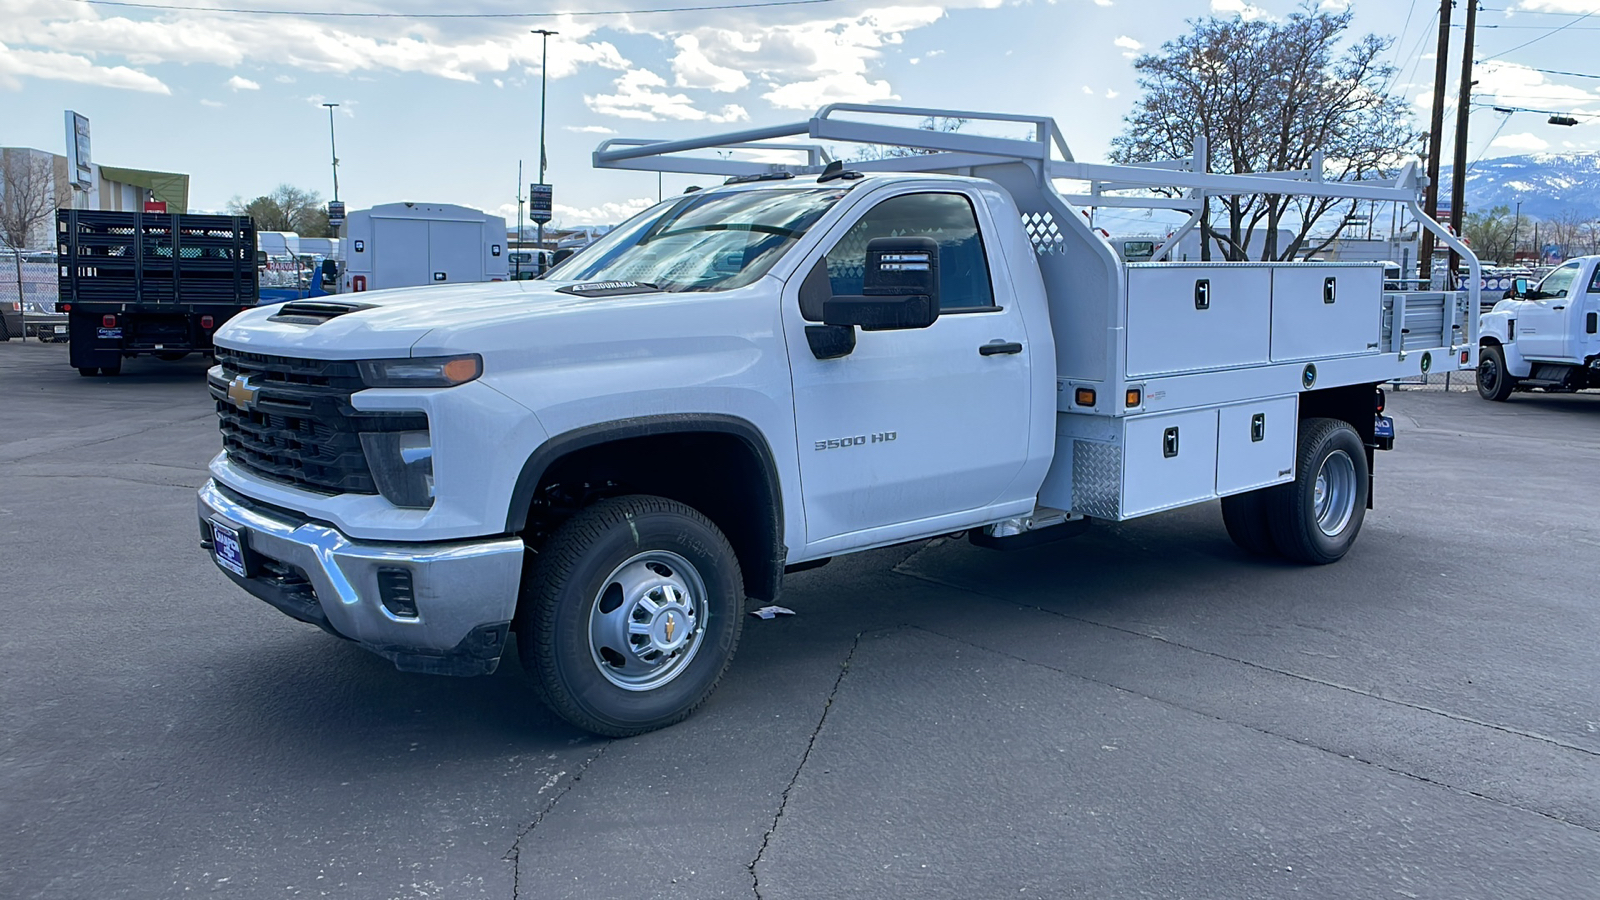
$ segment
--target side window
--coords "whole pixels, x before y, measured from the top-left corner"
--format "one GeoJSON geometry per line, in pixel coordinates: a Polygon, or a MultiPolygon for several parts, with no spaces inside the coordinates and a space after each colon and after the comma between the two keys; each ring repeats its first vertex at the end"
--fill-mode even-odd
{"type": "Polygon", "coordinates": [[[1562,266],[1548,275],[1540,285],[1538,290],[1549,298],[1562,298],[1567,297],[1579,270],[1579,265],[1562,266]]]}
{"type": "MultiPolygon", "coordinates": [[[[983,244],[971,202],[964,195],[947,193],[924,193],[893,197],[878,204],[857,221],[828,253],[824,261],[829,291],[801,290],[801,314],[808,321],[821,321],[821,306],[827,295],[854,295],[862,292],[867,242],[877,237],[932,237],[940,244],[940,307],[945,312],[992,308],[994,304],[992,285],[983,244]]],[[[806,283],[811,286],[818,271],[806,283]]]]}
{"type": "Polygon", "coordinates": [[[1587,288],[1587,293],[1600,293],[1600,266],[1596,266],[1593,274],[1587,288]]]}

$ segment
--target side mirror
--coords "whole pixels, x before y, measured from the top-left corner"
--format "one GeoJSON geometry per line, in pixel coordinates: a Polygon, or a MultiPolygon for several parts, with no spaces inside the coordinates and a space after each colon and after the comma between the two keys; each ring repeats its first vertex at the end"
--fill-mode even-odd
{"type": "Polygon", "coordinates": [[[329,281],[337,280],[338,274],[338,265],[336,260],[330,259],[324,259],[321,264],[321,276],[324,280],[329,281]]]}
{"type": "Polygon", "coordinates": [[[869,240],[866,251],[862,295],[829,297],[823,304],[823,322],[830,326],[858,326],[867,331],[924,328],[929,326],[939,317],[939,249],[936,240],[926,237],[886,237],[869,240]]]}
{"type": "Polygon", "coordinates": [[[1525,277],[1518,277],[1513,280],[1513,285],[1510,294],[1511,297],[1524,297],[1528,295],[1530,288],[1530,280],[1525,277]]]}
{"type": "Polygon", "coordinates": [[[570,247],[556,250],[551,258],[551,267],[558,265],[574,255],[577,251],[570,247]]]}

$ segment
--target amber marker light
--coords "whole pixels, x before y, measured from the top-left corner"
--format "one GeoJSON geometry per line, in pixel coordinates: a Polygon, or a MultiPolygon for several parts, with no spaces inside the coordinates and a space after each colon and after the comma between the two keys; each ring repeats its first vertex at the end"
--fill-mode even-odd
{"type": "Polygon", "coordinates": [[[1096,404],[1096,392],[1091,388],[1080,387],[1075,390],[1075,401],[1078,406],[1091,407],[1096,404]]]}

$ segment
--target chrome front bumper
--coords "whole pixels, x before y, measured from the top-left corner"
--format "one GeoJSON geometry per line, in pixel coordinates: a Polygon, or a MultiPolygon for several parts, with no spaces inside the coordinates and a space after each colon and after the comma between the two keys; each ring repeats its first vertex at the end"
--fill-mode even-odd
{"type": "Polygon", "coordinates": [[[407,544],[355,542],[332,527],[243,497],[211,481],[199,490],[198,503],[202,547],[212,548],[213,521],[238,532],[246,555],[246,576],[218,567],[244,589],[296,619],[312,623],[391,660],[401,670],[461,675],[486,674],[495,669],[516,608],[525,548],[518,538],[407,544]],[[396,571],[409,574],[416,615],[398,615],[384,603],[379,584],[380,569],[392,583],[396,571]]]}

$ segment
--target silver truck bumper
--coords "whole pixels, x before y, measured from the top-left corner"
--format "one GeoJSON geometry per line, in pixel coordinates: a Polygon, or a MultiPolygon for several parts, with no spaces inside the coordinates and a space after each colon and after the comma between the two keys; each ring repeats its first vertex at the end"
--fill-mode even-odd
{"type": "Polygon", "coordinates": [[[516,606],[525,551],[520,538],[502,538],[440,543],[357,543],[329,526],[254,502],[209,480],[199,491],[198,506],[202,547],[213,549],[213,522],[238,533],[247,572],[242,576],[216,561],[220,570],[246,590],[294,618],[311,623],[389,659],[401,670],[460,675],[488,674],[496,668],[516,606]]]}

